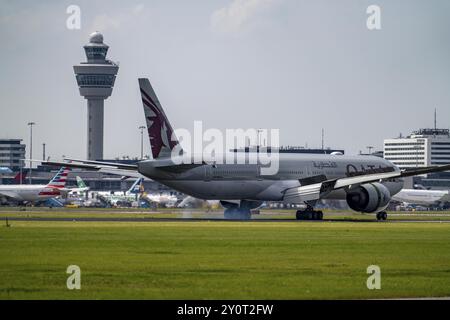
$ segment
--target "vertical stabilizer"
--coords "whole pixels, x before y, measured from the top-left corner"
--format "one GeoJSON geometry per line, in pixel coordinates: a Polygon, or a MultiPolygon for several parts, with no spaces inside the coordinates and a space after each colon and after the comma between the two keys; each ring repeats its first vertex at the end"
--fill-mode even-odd
{"type": "Polygon", "coordinates": [[[70,170],[70,169],[66,167],[62,167],[47,185],[47,187],[52,188],[64,188],[66,184],[68,173],[70,170]]]}
{"type": "Polygon", "coordinates": [[[141,95],[150,143],[151,146],[153,159],[166,157],[170,157],[173,148],[180,143],[174,134],[172,127],[166,116],[158,99],[148,79],[144,78],[140,78],[139,83],[141,95]]]}

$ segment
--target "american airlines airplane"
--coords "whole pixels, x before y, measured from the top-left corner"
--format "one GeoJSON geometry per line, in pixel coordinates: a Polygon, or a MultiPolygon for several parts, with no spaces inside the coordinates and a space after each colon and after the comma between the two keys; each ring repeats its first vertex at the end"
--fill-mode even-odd
{"type": "MultiPolygon", "coordinates": [[[[138,79],[152,152],[153,159],[140,161],[135,165],[66,159],[76,161],[71,163],[59,162],[43,162],[48,165],[64,165],[72,167],[100,170],[107,168],[130,173],[136,172],[185,194],[205,200],[218,200],[225,209],[224,216],[229,219],[251,219],[250,209],[258,208],[265,201],[275,201],[306,205],[306,209],[296,211],[296,218],[300,220],[321,220],[323,216],[322,212],[313,210],[315,203],[320,199],[345,199],[350,208],[358,212],[377,213],[377,219],[384,221],[387,217],[386,209],[392,197],[402,189],[403,185],[402,177],[411,176],[433,172],[450,170],[450,165],[422,168],[410,171],[403,171],[387,160],[373,156],[321,155],[311,154],[279,154],[279,171],[272,175],[264,175],[261,171],[265,165],[261,163],[247,160],[259,154],[234,153],[234,158],[246,158],[246,162],[239,161],[235,163],[219,162],[219,155],[212,159],[207,159],[200,163],[181,163],[171,155],[174,148],[182,149],[173,132],[172,127],[148,79],[138,79]]],[[[132,174],[120,173],[129,176],[132,174]]]]}
{"type": "Polygon", "coordinates": [[[10,168],[6,167],[0,167],[0,174],[8,174],[12,173],[12,170],[10,168]]]}
{"type": "Polygon", "coordinates": [[[70,169],[66,167],[62,167],[47,185],[28,185],[24,184],[12,185],[0,185],[0,198],[10,198],[19,201],[30,202],[34,202],[44,200],[51,198],[57,197],[69,192],[71,190],[65,188],[68,173],[70,169]]]}

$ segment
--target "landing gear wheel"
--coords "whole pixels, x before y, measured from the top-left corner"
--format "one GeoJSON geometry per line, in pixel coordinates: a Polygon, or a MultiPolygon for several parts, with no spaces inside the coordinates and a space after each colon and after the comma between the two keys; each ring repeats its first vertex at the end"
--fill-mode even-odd
{"type": "Polygon", "coordinates": [[[298,210],[296,213],[296,219],[299,220],[322,220],[323,218],[323,213],[322,211],[304,210],[298,210]]]}
{"type": "Polygon", "coordinates": [[[323,212],[322,211],[318,211],[318,219],[316,220],[323,220],[323,212]]]}
{"type": "Polygon", "coordinates": [[[383,211],[384,212],[378,212],[376,215],[377,220],[379,221],[383,220],[387,220],[387,213],[383,211]]]}

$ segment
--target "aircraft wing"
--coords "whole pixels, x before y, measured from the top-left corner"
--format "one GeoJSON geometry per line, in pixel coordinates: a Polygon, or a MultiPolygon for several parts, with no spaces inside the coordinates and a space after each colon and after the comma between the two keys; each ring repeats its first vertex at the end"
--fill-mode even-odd
{"type": "Polygon", "coordinates": [[[444,195],[440,200],[440,202],[450,202],[450,190],[447,190],[447,194],[444,195]]]}
{"type": "Polygon", "coordinates": [[[88,164],[100,166],[105,166],[126,170],[133,170],[137,171],[137,165],[133,164],[127,164],[108,162],[99,161],[87,160],[81,160],[77,159],[65,158],[64,160],[71,162],[73,161],[84,164],[88,164]]]}
{"type": "Polygon", "coordinates": [[[149,179],[138,173],[136,165],[129,165],[117,164],[105,162],[90,161],[84,160],[72,160],[75,161],[80,161],[80,163],[70,162],[43,161],[41,162],[43,165],[56,166],[63,166],[73,168],[78,168],[88,170],[98,171],[104,173],[118,175],[124,177],[125,179],[130,177],[137,178],[144,178],[149,179]]]}
{"type": "Polygon", "coordinates": [[[120,169],[103,167],[99,169],[98,170],[98,171],[109,174],[112,174],[122,176],[123,179],[132,178],[143,178],[148,180],[149,179],[136,171],[120,169]]]}
{"type": "MultiPolygon", "coordinates": [[[[137,165],[131,164],[123,164],[107,162],[87,160],[70,159],[66,157],[67,162],[63,162],[47,161],[41,162],[43,165],[60,166],[98,171],[105,173],[119,175],[125,178],[142,178],[149,179],[137,171],[137,165]]],[[[158,159],[153,161],[153,166],[165,171],[175,173],[181,173],[204,164],[205,163],[195,164],[176,164],[170,159],[158,159]]]]}
{"type": "Polygon", "coordinates": [[[445,165],[441,166],[436,166],[404,171],[397,171],[377,173],[359,175],[337,179],[327,180],[321,182],[309,184],[287,189],[284,193],[283,201],[287,203],[303,203],[306,201],[318,200],[333,191],[344,188],[351,188],[362,184],[382,181],[384,180],[419,175],[428,173],[446,171],[450,170],[450,165],[445,165]]]}
{"type": "Polygon", "coordinates": [[[7,198],[18,199],[17,194],[17,193],[10,191],[0,191],[0,197],[2,196],[7,198]]]}

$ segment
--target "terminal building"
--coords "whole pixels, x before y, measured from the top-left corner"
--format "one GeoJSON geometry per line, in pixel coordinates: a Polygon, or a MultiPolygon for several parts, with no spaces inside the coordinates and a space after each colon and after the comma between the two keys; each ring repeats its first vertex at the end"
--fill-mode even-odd
{"type": "Polygon", "coordinates": [[[402,169],[421,167],[436,165],[441,165],[450,164],[450,134],[448,129],[421,129],[414,132],[410,135],[406,137],[401,137],[393,139],[384,139],[384,157],[401,168],[402,169]]]}
{"type": "Polygon", "coordinates": [[[14,171],[18,171],[24,167],[24,163],[23,159],[25,159],[25,145],[21,143],[22,139],[0,139],[0,167],[7,167],[14,171]]]}
{"type": "MultiPolygon", "coordinates": [[[[384,140],[384,158],[390,161],[396,165],[401,169],[407,169],[421,167],[450,164],[450,133],[448,129],[435,129],[420,129],[408,135],[410,136],[384,140]]],[[[444,172],[431,174],[414,178],[414,183],[423,185],[424,187],[432,189],[450,189],[450,173],[444,172]]]]}
{"type": "Polygon", "coordinates": [[[326,147],[328,148],[307,148],[300,146],[281,146],[278,148],[267,147],[253,146],[248,147],[229,150],[235,152],[244,152],[249,153],[256,152],[256,153],[260,151],[261,148],[262,152],[266,152],[270,153],[272,152],[285,153],[308,154],[343,154],[346,152],[342,149],[337,149],[326,147]]]}

